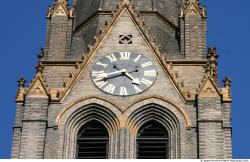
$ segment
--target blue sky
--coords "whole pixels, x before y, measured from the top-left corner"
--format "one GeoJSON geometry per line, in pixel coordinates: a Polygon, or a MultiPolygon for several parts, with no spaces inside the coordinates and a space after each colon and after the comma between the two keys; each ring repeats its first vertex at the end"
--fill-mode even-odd
{"type": "MultiPolygon", "coordinates": [[[[1,58],[0,69],[1,75],[0,84],[1,88],[0,97],[0,158],[9,158],[12,138],[12,130],[15,114],[15,105],[14,100],[17,88],[17,81],[22,74],[29,81],[33,78],[35,71],[35,66],[37,62],[37,54],[39,53],[40,47],[44,47],[45,40],[46,22],[45,16],[49,4],[52,4],[52,0],[26,0],[24,1],[18,0],[1,1],[1,11],[0,40],[1,58]]],[[[250,75],[250,55],[249,51],[250,45],[250,15],[249,11],[250,1],[246,0],[231,1],[225,0],[213,0],[207,1],[203,0],[203,4],[206,4],[208,12],[208,46],[216,46],[220,56],[219,61],[219,76],[221,81],[226,74],[233,80],[232,90],[233,94],[233,158],[250,158],[250,122],[249,118],[250,112],[249,99],[250,87],[249,83],[250,75]]]]}

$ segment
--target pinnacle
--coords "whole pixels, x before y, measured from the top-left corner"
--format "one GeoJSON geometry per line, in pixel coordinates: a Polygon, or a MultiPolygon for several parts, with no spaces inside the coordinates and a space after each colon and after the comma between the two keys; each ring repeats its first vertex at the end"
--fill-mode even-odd
{"type": "Polygon", "coordinates": [[[24,88],[25,86],[26,81],[22,75],[18,81],[17,80],[18,84],[19,89],[20,88],[24,88]]]}

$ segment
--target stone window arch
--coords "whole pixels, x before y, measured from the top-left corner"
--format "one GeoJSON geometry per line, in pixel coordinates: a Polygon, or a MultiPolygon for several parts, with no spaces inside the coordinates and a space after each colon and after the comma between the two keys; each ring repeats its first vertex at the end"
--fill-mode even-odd
{"type": "Polygon", "coordinates": [[[168,139],[168,134],[169,134],[164,126],[160,123],[154,120],[152,120],[143,124],[139,130],[137,134],[136,145],[137,159],[168,159],[169,157],[169,147],[170,147],[168,139]]]}
{"type": "Polygon", "coordinates": [[[71,107],[66,109],[60,118],[60,122],[58,126],[59,140],[58,138],[59,147],[63,148],[60,154],[61,158],[72,159],[77,158],[78,152],[77,145],[79,134],[88,124],[94,121],[99,124],[101,128],[105,128],[108,134],[108,143],[107,158],[112,158],[110,159],[118,158],[118,154],[119,146],[115,143],[119,141],[118,130],[120,125],[116,115],[114,112],[117,112],[117,109],[116,109],[107,103],[103,101],[102,105],[93,103],[97,99],[88,99],[90,100],[85,100],[78,103],[71,107]],[[114,109],[113,111],[109,109],[114,109]]]}
{"type": "Polygon", "coordinates": [[[156,122],[160,125],[162,125],[168,133],[167,138],[167,145],[169,146],[165,158],[173,159],[180,158],[180,132],[181,134],[180,128],[181,130],[180,123],[180,118],[178,117],[166,107],[161,106],[157,104],[151,103],[153,104],[148,104],[140,107],[135,109],[134,111],[130,110],[131,111],[132,111],[128,118],[128,122],[127,122],[129,133],[127,137],[130,142],[126,147],[130,150],[130,154],[126,154],[127,158],[137,158],[137,143],[137,136],[139,132],[140,134],[140,129],[144,127],[144,125],[151,121],[155,121],[156,122]]]}
{"type": "Polygon", "coordinates": [[[76,151],[77,149],[76,158],[79,159],[107,159],[108,157],[109,143],[109,135],[107,130],[103,124],[95,120],[93,120],[83,125],[80,129],[77,136],[77,144],[76,151]]]}

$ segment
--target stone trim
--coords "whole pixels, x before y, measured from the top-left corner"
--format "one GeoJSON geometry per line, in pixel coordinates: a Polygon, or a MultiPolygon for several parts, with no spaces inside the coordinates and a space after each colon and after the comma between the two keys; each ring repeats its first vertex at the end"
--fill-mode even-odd
{"type": "Polygon", "coordinates": [[[77,134],[80,128],[86,123],[92,120],[96,120],[103,124],[107,129],[109,133],[109,153],[108,158],[118,158],[119,145],[116,145],[116,141],[119,141],[119,126],[120,126],[118,118],[120,111],[116,108],[108,103],[101,100],[95,99],[89,99],[76,104],[70,109],[64,113],[58,125],[59,137],[58,147],[63,148],[58,154],[58,158],[75,158],[76,150],[76,142],[77,134]]]}
{"type": "Polygon", "coordinates": [[[160,123],[165,127],[169,134],[169,143],[170,141],[169,148],[170,146],[169,153],[171,159],[180,158],[179,149],[180,151],[180,122],[175,115],[169,110],[165,107],[155,104],[150,104],[152,103],[149,104],[141,107],[132,112],[128,118],[127,124],[128,130],[128,135],[126,140],[130,141],[130,143],[126,148],[128,147],[130,153],[127,153],[127,158],[136,158],[136,140],[138,131],[143,124],[149,121],[154,120],[160,123]]]}
{"type": "Polygon", "coordinates": [[[139,104],[144,103],[153,103],[157,104],[162,103],[169,105],[171,105],[171,107],[172,107],[176,110],[181,114],[185,122],[183,123],[186,123],[186,128],[190,128],[192,127],[192,123],[191,119],[186,111],[182,108],[178,106],[173,102],[168,99],[158,96],[149,96],[147,97],[143,97],[138,99],[131,104],[126,108],[124,112],[129,111],[129,109],[133,109],[133,107],[139,104]]]}
{"type": "Polygon", "coordinates": [[[83,102],[87,102],[92,103],[90,102],[88,101],[90,100],[95,100],[94,104],[95,103],[102,103],[103,107],[105,105],[106,107],[110,107],[110,105],[111,105],[121,112],[122,112],[121,108],[120,110],[118,104],[112,102],[106,99],[100,98],[102,97],[94,96],[89,96],[81,99],[79,99],[73,102],[64,108],[62,110],[57,116],[54,122],[56,126],[60,125],[60,122],[64,114],[72,108],[79,104],[81,104],[83,102]]]}

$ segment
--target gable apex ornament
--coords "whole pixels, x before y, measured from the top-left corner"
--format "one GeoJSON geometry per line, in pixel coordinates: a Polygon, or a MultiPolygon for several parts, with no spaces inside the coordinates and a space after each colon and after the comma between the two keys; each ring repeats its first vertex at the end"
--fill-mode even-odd
{"type": "Polygon", "coordinates": [[[184,3],[184,7],[181,8],[180,14],[180,18],[184,18],[185,16],[194,15],[200,14],[203,18],[206,18],[207,16],[206,10],[205,6],[201,7],[200,6],[200,1],[198,0],[186,0],[185,5],[184,3]]]}
{"type": "Polygon", "coordinates": [[[35,78],[30,85],[25,94],[26,96],[33,97],[49,97],[50,95],[50,94],[47,89],[47,86],[46,86],[42,77],[42,74],[41,73],[37,73],[35,78]]]}
{"type": "Polygon", "coordinates": [[[222,94],[218,87],[217,87],[216,83],[214,83],[213,79],[208,75],[204,78],[203,82],[197,91],[197,96],[200,98],[217,98],[222,96],[222,94]]]}
{"type": "Polygon", "coordinates": [[[73,18],[74,16],[74,10],[72,7],[71,9],[67,6],[69,6],[68,1],[69,0],[55,0],[55,1],[52,7],[50,6],[48,10],[47,18],[50,18],[54,16],[68,16],[69,18],[73,18]]]}

